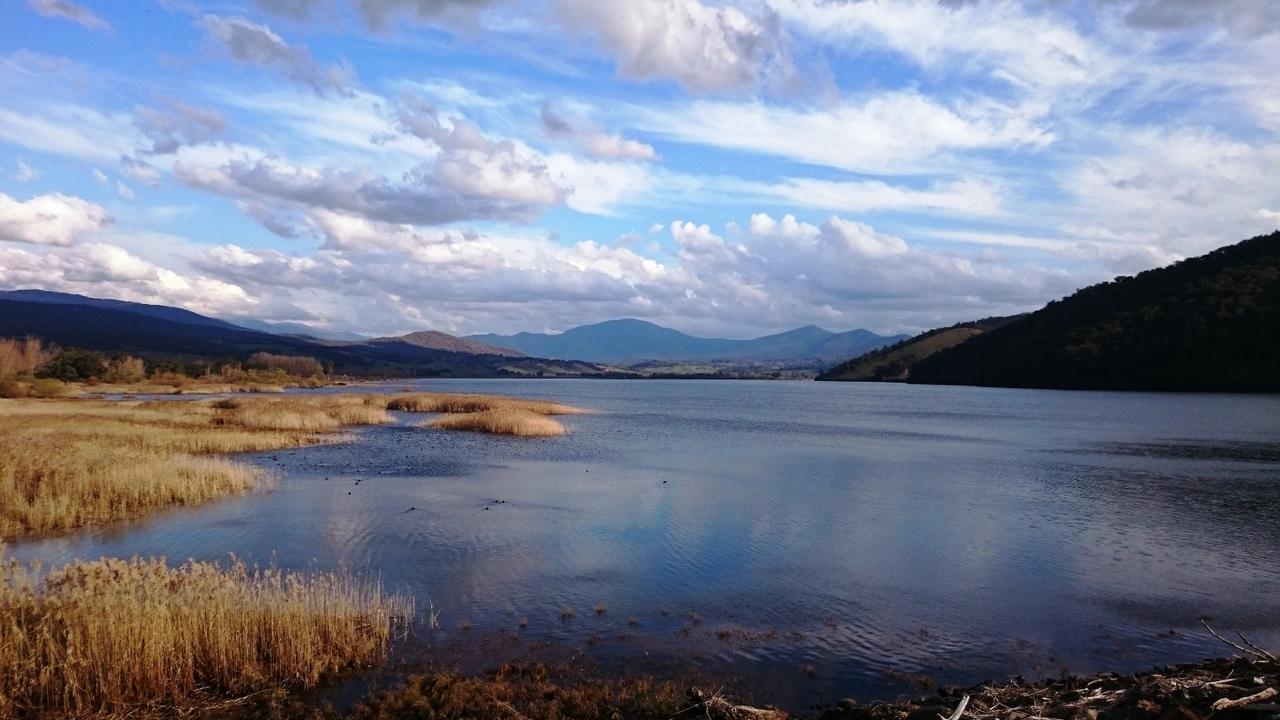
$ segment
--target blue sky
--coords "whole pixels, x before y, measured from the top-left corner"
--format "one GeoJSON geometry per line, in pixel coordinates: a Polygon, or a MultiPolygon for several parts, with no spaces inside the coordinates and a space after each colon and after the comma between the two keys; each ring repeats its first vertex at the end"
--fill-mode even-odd
{"type": "Polygon", "coordinates": [[[751,336],[806,324],[900,332],[1031,309],[1084,285],[1159,266],[1280,226],[1280,6],[1267,0],[1057,0],[1023,3],[1000,0],[535,0],[139,0],[129,3],[27,0],[4,4],[0,18],[0,288],[34,287],[182,306],[211,315],[307,323],[318,330],[389,334],[429,328],[455,333],[553,330],[616,317],[639,317],[699,334],[751,336]]]}

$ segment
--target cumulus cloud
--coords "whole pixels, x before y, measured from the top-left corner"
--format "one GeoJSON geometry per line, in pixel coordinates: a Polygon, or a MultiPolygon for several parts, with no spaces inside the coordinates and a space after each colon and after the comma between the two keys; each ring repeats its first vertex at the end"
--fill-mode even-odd
{"type": "Polygon", "coordinates": [[[676,255],[662,262],[635,251],[635,237],[607,245],[589,241],[563,244],[550,238],[417,229],[407,225],[382,223],[335,211],[316,211],[307,217],[327,236],[326,248],[309,256],[230,245],[205,250],[192,260],[198,271],[262,296],[285,297],[305,308],[379,308],[382,314],[359,313],[361,326],[373,332],[399,332],[427,323],[452,332],[529,329],[548,316],[556,319],[556,328],[618,316],[643,317],[693,330],[750,335],[817,321],[837,327],[868,326],[885,330],[909,329],[979,316],[1024,310],[1081,284],[1083,278],[1029,264],[958,255],[914,246],[902,238],[837,215],[816,226],[787,215],[776,218],[760,212],[723,233],[697,222],[677,221],[668,226],[676,255]]]}
{"type": "Polygon", "coordinates": [[[175,166],[175,176],[184,183],[248,201],[282,201],[304,208],[332,208],[375,221],[435,225],[459,221],[493,219],[528,220],[540,209],[560,201],[564,192],[551,183],[544,169],[532,168],[481,153],[455,155],[442,164],[420,166],[395,181],[366,169],[309,168],[294,166],[278,159],[236,160],[217,167],[175,166]]]}
{"type": "Polygon", "coordinates": [[[207,37],[215,41],[236,61],[273,69],[290,79],[307,85],[319,94],[330,92],[349,93],[355,85],[354,71],[344,64],[324,65],[317,61],[305,47],[291,45],[267,26],[241,17],[206,14],[200,18],[199,23],[207,37]]]}
{"type": "Polygon", "coordinates": [[[99,230],[110,222],[110,218],[102,207],[79,198],[56,193],[37,196],[21,202],[0,192],[0,241],[5,241],[58,246],[69,246],[82,236],[99,230]]]}
{"type": "Polygon", "coordinates": [[[72,247],[55,247],[30,250],[0,244],[0,285],[8,287],[32,287],[127,300],[175,305],[210,315],[251,313],[260,304],[237,285],[208,277],[166,268],[142,258],[115,244],[96,242],[72,247]]]}
{"type": "Polygon", "coordinates": [[[558,0],[558,7],[566,27],[588,29],[597,37],[599,46],[616,60],[618,72],[625,77],[641,80],[670,77],[687,89],[699,92],[751,87],[770,74],[785,73],[789,68],[789,62],[782,48],[779,28],[767,18],[754,18],[735,7],[707,5],[697,0],[639,0],[623,3],[602,3],[595,0],[558,0]]]}
{"type": "Polygon", "coordinates": [[[70,0],[28,0],[28,4],[37,12],[46,17],[61,19],[70,21],[88,29],[106,31],[111,29],[110,23],[95,14],[90,10],[70,0]]]}
{"type": "Polygon", "coordinates": [[[544,102],[540,115],[541,121],[545,132],[554,137],[570,140],[575,143],[591,157],[599,159],[630,160],[653,160],[657,158],[657,153],[651,145],[612,134],[601,132],[592,128],[578,129],[566,119],[557,114],[548,102],[544,102]]]}
{"type": "Polygon", "coordinates": [[[181,146],[198,144],[215,139],[226,128],[226,118],[216,111],[192,106],[176,99],[170,99],[163,108],[141,107],[135,111],[134,124],[151,143],[148,154],[170,154],[176,152],[181,146]]]}

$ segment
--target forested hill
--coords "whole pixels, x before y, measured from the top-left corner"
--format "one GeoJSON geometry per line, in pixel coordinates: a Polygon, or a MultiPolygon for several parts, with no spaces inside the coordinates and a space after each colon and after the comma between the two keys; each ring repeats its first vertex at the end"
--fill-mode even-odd
{"type": "Polygon", "coordinates": [[[925,358],[912,368],[910,383],[1085,389],[1263,392],[1280,392],[1280,232],[1247,240],[1177,264],[1086,288],[1023,318],[925,358]]]}

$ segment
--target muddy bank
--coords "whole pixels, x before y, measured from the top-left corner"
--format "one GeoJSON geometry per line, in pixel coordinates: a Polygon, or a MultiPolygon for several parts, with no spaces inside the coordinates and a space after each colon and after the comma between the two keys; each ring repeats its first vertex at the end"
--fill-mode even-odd
{"type": "Polygon", "coordinates": [[[282,695],[252,698],[203,716],[212,720],[398,720],[414,718],[445,720],[592,720],[601,719],[634,720],[783,720],[790,718],[841,720],[1206,720],[1210,718],[1271,720],[1280,716],[1280,663],[1273,659],[1226,658],[1127,675],[1113,673],[1030,682],[1016,678],[1004,683],[986,683],[968,688],[949,686],[888,702],[861,703],[851,697],[794,714],[765,705],[742,705],[707,678],[660,679],[652,677],[608,678],[577,664],[507,664],[483,674],[466,675],[428,668],[390,689],[374,692],[343,712],[282,695]]]}

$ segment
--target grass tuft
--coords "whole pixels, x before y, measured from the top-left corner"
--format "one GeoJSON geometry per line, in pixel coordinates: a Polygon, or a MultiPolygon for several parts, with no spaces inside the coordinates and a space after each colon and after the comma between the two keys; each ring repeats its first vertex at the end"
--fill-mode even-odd
{"type": "Polygon", "coordinates": [[[425,423],[425,426],[449,430],[458,430],[527,437],[552,437],[567,434],[564,426],[553,418],[527,411],[512,409],[495,409],[475,412],[447,415],[425,423]]]}

